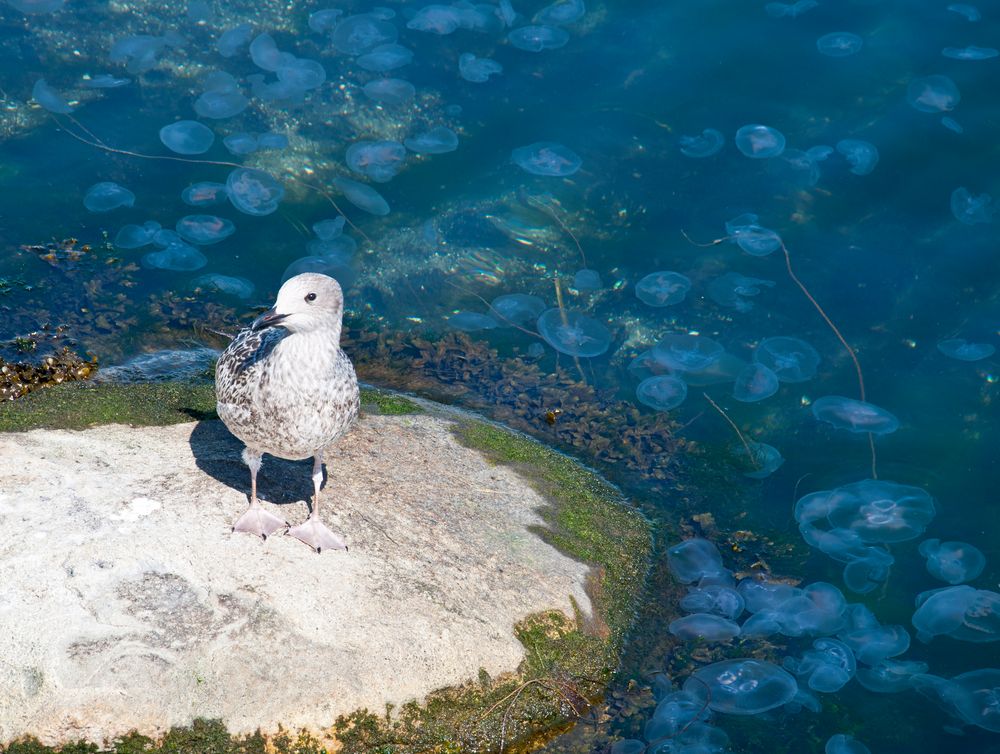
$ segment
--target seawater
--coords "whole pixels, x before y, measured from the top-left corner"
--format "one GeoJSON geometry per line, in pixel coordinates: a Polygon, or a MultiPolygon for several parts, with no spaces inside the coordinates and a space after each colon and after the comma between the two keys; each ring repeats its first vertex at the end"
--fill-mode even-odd
{"type": "MultiPolygon", "coordinates": [[[[822,395],[860,396],[858,374],[834,326],[858,356],[867,400],[896,414],[901,428],[874,441],[878,477],[925,488],[938,504],[926,536],[971,542],[988,558],[976,588],[998,588],[997,357],[970,362],[947,358],[936,345],[952,337],[998,346],[1000,259],[990,203],[972,225],[951,210],[953,193],[963,186],[973,198],[997,193],[997,58],[970,60],[942,54],[944,48],[988,47],[1000,38],[1000,10],[984,3],[975,22],[941,2],[826,2],[778,17],[761,2],[587,2],[584,16],[564,25],[566,44],[534,53],[512,46],[498,4],[456,5],[488,19],[479,31],[460,27],[444,35],[406,28],[424,2],[337,2],[345,17],[375,11],[413,54],[413,62],[385,74],[368,72],[308,24],[323,3],[67,3],[47,12],[41,3],[0,5],[0,338],[9,357],[15,341],[47,324],[68,324],[68,335],[107,366],[159,348],[195,348],[199,321],[218,328],[271,301],[289,265],[307,254],[314,223],[346,214],[357,252],[337,254],[326,269],[344,280],[349,313],[379,329],[442,334],[500,294],[526,293],[563,306],[601,324],[611,335],[606,351],[581,365],[586,379],[637,404],[631,360],[671,332],[712,337],[743,362],[764,337],[789,336],[806,340],[821,356],[816,376],[752,404],[733,400],[730,382],[689,385],[687,399],[671,411],[685,437],[739,454],[736,437],[704,392],[753,440],[778,447],[786,462],[768,479],[742,481],[737,504],[748,506],[740,526],[795,541],[799,556],[778,576],[843,585],[839,566],[801,543],[790,511],[797,496],[871,477],[873,460],[866,435],[838,431],[813,419],[809,406],[822,395]],[[355,141],[403,141],[441,125],[458,134],[455,152],[419,156],[410,152],[391,181],[371,183],[392,208],[384,218],[358,210],[335,188],[335,176],[369,182],[345,165],[345,152],[355,141]],[[157,270],[142,259],[157,247],[117,249],[112,242],[123,225],[155,221],[167,229],[191,214],[215,214],[236,224],[233,236],[201,249],[208,262],[198,271],[157,270]],[[253,65],[245,45],[226,58],[213,47],[222,32],[243,23],[272,36],[281,51],[322,64],[327,80],[283,102],[252,95],[247,76],[273,74],[253,65]],[[251,217],[229,204],[190,208],[179,197],[191,183],[225,182],[234,165],[271,173],[287,192],[274,213],[251,217]],[[209,73],[222,70],[233,75],[250,106],[232,118],[202,118],[192,109],[209,73]],[[783,250],[750,256],[727,238],[726,223],[749,211],[782,238],[792,270],[818,305],[791,278],[783,250]],[[580,169],[565,177],[530,174],[511,161],[514,150],[539,142],[562,144],[581,159],[580,169]],[[635,283],[657,270],[680,273],[692,281],[684,301],[657,309],[635,298],[635,283]],[[730,271],[767,281],[745,312],[721,306],[708,295],[708,284],[730,271]],[[115,42],[139,34],[171,38],[148,69],[131,73],[108,57],[115,42]],[[159,140],[161,127],[194,118],[215,132],[215,143],[203,154],[177,155],[159,140]],[[781,132],[786,152],[762,160],[745,156],[735,141],[738,129],[755,123],[781,132]],[[804,164],[803,152],[847,139],[868,141],[879,153],[873,170],[856,172],[840,151],[804,164]],[[95,214],[83,206],[88,187],[113,180],[136,194],[133,206],[95,214]],[[285,134],[288,147],[234,157],[221,141],[238,132],[285,134]],[[414,100],[397,104],[372,102],[361,87],[386,75],[415,86],[414,100]],[[684,155],[682,139],[707,129],[723,134],[722,150],[703,159],[684,155]],[[459,77],[462,53],[498,61],[503,71],[478,84],[459,77]],[[816,42],[834,31],[857,35],[862,47],[840,56],[825,55],[816,42]],[[70,114],[50,113],[30,100],[40,77],[68,103],[70,114]],[[76,258],[48,258],[29,247],[69,238],[92,249],[76,258]],[[242,299],[199,280],[211,272],[247,279],[255,289],[242,299]],[[83,83],[103,73],[132,79],[119,89],[87,89],[83,83]],[[573,287],[581,268],[599,273],[598,291],[573,287]]],[[[999,745],[995,734],[973,727],[960,739],[942,730],[956,722],[916,692],[877,696],[852,683],[836,694],[819,694],[823,712],[715,719],[738,751],[820,751],[830,735],[849,731],[874,752],[992,751],[999,745]]],[[[892,547],[896,562],[883,588],[859,597],[883,623],[909,625],[916,593],[941,586],[925,572],[917,540],[892,547]]],[[[994,644],[971,644],[940,636],[907,652],[942,677],[999,664],[994,644]]],[[[508,353],[538,353],[543,369],[572,363],[531,332],[500,328],[471,333],[508,353]]],[[[546,3],[513,2],[514,28],[527,26],[546,3]]],[[[676,500],[660,493],[648,510],[671,521],[676,500]]],[[[634,720],[604,731],[624,737],[642,729],[634,720]]],[[[787,653],[797,654],[811,642],[791,639],[787,653]]],[[[663,630],[652,624],[636,628],[636,637],[663,630]]]]}

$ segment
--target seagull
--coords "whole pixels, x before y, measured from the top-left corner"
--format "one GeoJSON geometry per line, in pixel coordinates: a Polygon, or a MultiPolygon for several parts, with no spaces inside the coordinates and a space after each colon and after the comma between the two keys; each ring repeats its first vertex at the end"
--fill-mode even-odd
{"type": "Polygon", "coordinates": [[[283,530],[319,552],[325,549],[346,549],[346,542],[323,524],[318,514],[324,450],[350,430],[359,413],[359,389],[354,367],[340,346],[344,300],[340,284],[331,277],[316,273],[305,273],[290,278],[280,288],[275,305],[238,334],[218,359],[216,370],[217,413],[229,430],[246,445],[241,457],[251,471],[249,508],[233,525],[232,530],[265,537],[283,530]],[[265,453],[292,461],[312,457],[314,496],[309,516],[305,523],[289,528],[287,522],[264,509],[258,501],[256,479],[265,453]]]}

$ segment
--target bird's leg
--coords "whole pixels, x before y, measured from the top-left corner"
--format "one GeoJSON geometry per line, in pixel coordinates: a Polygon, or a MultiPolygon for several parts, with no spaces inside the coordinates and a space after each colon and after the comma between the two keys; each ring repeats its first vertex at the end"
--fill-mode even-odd
{"type": "Polygon", "coordinates": [[[314,495],[312,509],[308,518],[305,522],[289,529],[288,533],[313,548],[317,553],[325,549],[347,549],[346,543],[322,523],[319,517],[319,503],[320,489],[322,482],[322,452],[314,454],[314,461],[312,477],[314,486],[314,495]]]}
{"type": "Polygon", "coordinates": [[[260,536],[264,538],[280,530],[287,529],[288,525],[286,521],[265,510],[260,504],[257,498],[257,487],[256,483],[257,475],[262,463],[262,455],[247,448],[243,451],[242,458],[250,469],[251,479],[250,505],[246,512],[233,524],[232,531],[246,532],[260,536]]]}

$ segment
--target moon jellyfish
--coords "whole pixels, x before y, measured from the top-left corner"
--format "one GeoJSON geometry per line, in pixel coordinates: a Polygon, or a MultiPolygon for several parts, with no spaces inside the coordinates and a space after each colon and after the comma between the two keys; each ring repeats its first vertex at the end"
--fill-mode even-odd
{"type": "Polygon", "coordinates": [[[707,294],[712,300],[721,306],[734,309],[740,312],[749,312],[753,307],[753,302],[746,299],[758,295],[761,287],[774,287],[774,281],[760,279],[749,277],[733,272],[728,272],[709,283],[707,287],[707,294]]]}
{"type": "Polygon", "coordinates": [[[960,93],[954,82],[946,76],[937,74],[915,79],[909,84],[907,91],[907,101],[914,108],[922,112],[935,113],[953,110],[960,102],[960,93]]]}
{"type": "Polygon", "coordinates": [[[716,154],[722,150],[725,140],[724,135],[716,129],[706,128],[697,136],[680,136],[679,141],[680,150],[683,155],[694,158],[705,158],[716,154]]]}
{"type": "Polygon", "coordinates": [[[870,749],[850,735],[844,734],[835,734],[828,739],[824,749],[825,754],[871,754],[870,749]]]}
{"type": "Polygon", "coordinates": [[[150,221],[141,226],[133,224],[126,225],[121,228],[114,239],[114,245],[119,248],[126,249],[140,248],[153,242],[153,237],[161,228],[160,224],[154,221],[150,221]]]}
{"type": "Polygon", "coordinates": [[[208,273],[194,279],[191,284],[197,288],[206,288],[226,295],[230,295],[242,299],[247,299],[254,293],[255,287],[253,283],[246,278],[223,275],[218,273],[208,273]]]}
{"type": "Polygon", "coordinates": [[[9,5],[25,14],[29,15],[50,13],[58,10],[63,7],[65,0],[6,0],[9,5]]]}
{"type": "Polygon", "coordinates": [[[669,632],[682,640],[702,640],[708,642],[729,641],[740,634],[740,626],[730,620],[717,615],[697,613],[673,620],[669,625],[669,632]]]}
{"type": "Polygon", "coordinates": [[[91,186],[85,194],[83,202],[87,210],[94,212],[106,212],[122,207],[134,207],[135,197],[134,193],[118,184],[113,182],[101,182],[91,186]]]}
{"type": "Polygon", "coordinates": [[[758,224],[759,217],[754,213],[745,213],[725,223],[726,230],[731,239],[740,249],[753,256],[766,256],[781,247],[781,238],[777,233],[758,224]]]}
{"type": "Polygon", "coordinates": [[[447,318],[448,324],[454,328],[466,332],[472,332],[490,329],[495,329],[498,325],[497,321],[488,315],[475,312],[458,312],[447,318]]]}
{"type": "Polygon", "coordinates": [[[117,88],[129,84],[133,80],[126,78],[119,78],[109,74],[98,74],[85,79],[82,83],[82,86],[93,89],[106,89],[117,88]]]}
{"type": "Polygon", "coordinates": [[[217,243],[232,235],[235,231],[235,225],[227,219],[211,215],[189,215],[178,220],[175,226],[176,231],[185,241],[200,245],[207,245],[217,243]]]}
{"type": "Polygon", "coordinates": [[[392,78],[375,79],[361,87],[366,96],[377,103],[396,106],[406,104],[414,99],[416,92],[415,87],[409,82],[402,79],[392,78]]]}
{"type": "Polygon", "coordinates": [[[577,270],[574,276],[572,287],[578,291],[596,291],[601,289],[603,285],[600,275],[596,270],[587,269],[577,270]]]}
{"type": "Polygon", "coordinates": [[[833,395],[817,399],[812,405],[812,412],[817,419],[828,423],[839,429],[843,429],[857,433],[890,434],[899,428],[899,420],[888,411],[868,402],[833,395]]]}
{"type": "Polygon", "coordinates": [[[818,6],[818,0],[800,0],[791,4],[780,2],[770,2],[765,5],[765,10],[770,17],[774,18],[780,18],[785,17],[794,18],[818,6]]]}
{"type": "Polygon", "coordinates": [[[782,133],[769,126],[757,124],[750,124],[742,127],[736,132],[735,143],[740,152],[749,158],[761,159],[779,156],[784,151],[786,140],[782,133]]]}
{"type": "Polygon", "coordinates": [[[815,376],[820,360],[818,352],[807,342],[793,337],[779,336],[762,340],[755,349],[753,356],[754,361],[767,367],[776,375],[779,381],[789,383],[798,383],[807,381],[815,376]]]}
{"type": "Polygon", "coordinates": [[[642,381],[636,388],[637,399],[642,403],[658,411],[666,411],[681,405],[687,397],[688,387],[682,379],[669,375],[663,375],[650,377],[642,381]]]}
{"type": "Polygon", "coordinates": [[[338,19],[342,16],[344,11],[340,9],[324,9],[310,13],[308,20],[308,25],[311,30],[317,33],[325,34],[331,31],[337,25],[338,19]]]}
{"type": "MultiPolygon", "coordinates": [[[[754,479],[765,479],[782,466],[785,460],[779,451],[775,447],[765,443],[753,442],[748,442],[753,458],[754,470],[744,472],[744,476],[754,479]]],[[[741,451],[737,448],[736,452],[741,451]]]]}
{"type": "Polygon", "coordinates": [[[532,322],[547,308],[544,302],[540,297],[518,293],[501,295],[491,302],[490,313],[503,325],[520,325],[532,322]]]}
{"type": "Polygon", "coordinates": [[[501,64],[491,59],[485,58],[479,58],[471,53],[462,53],[459,58],[459,73],[461,77],[467,81],[475,83],[482,83],[487,81],[491,75],[497,75],[502,73],[503,68],[501,64]]]}
{"type": "Polygon", "coordinates": [[[714,711],[729,714],[753,715],[782,706],[793,700],[798,691],[798,686],[793,676],[770,662],[753,659],[730,659],[698,668],[684,683],[683,690],[693,695],[714,711]]]}
{"type": "Polygon", "coordinates": [[[719,360],[724,352],[723,346],[715,340],[701,336],[682,334],[670,334],[661,339],[651,350],[654,357],[657,361],[671,369],[682,371],[699,371],[704,369],[719,360]]]}
{"type": "Polygon", "coordinates": [[[662,271],[648,274],[635,285],[635,295],[645,304],[655,307],[663,307],[677,304],[683,301],[691,287],[691,280],[684,275],[674,272],[662,271]]]}
{"type": "Polygon", "coordinates": [[[609,349],[612,337],[610,332],[600,321],[579,312],[563,310],[558,308],[551,308],[541,314],[537,321],[537,330],[549,344],[559,352],[573,356],[593,357],[601,355],[609,349]]]}
{"type": "Polygon", "coordinates": [[[986,564],[985,555],[973,545],[964,542],[950,541],[942,542],[938,539],[928,539],[921,543],[918,549],[920,554],[926,558],[926,568],[931,575],[938,579],[954,585],[973,580],[981,574],[986,564]]]}
{"type": "Polygon", "coordinates": [[[926,643],[939,635],[945,635],[957,640],[973,642],[991,642],[1000,640],[1000,593],[987,590],[978,590],[965,584],[933,590],[919,594],[916,599],[917,609],[912,617],[912,623],[918,629],[917,638],[926,643]]]}
{"type": "Polygon", "coordinates": [[[160,250],[147,253],[142,258],[143,266],[159,269],[175,271],[192,271],[204,267],[207,263],[207,258],[197,248],[177,241],[160,250]]]}
{"type": "Polygon", "coordinates": [[[357,274],[348,256],[337,254],[318,256],[306,256],[295,260],[287,266],[282,275],[282,283],[301,273],[313,272],[327,275],[336,279],[344,289],[351,287],[357,279],[357,274]]]}
{"type": "Polygon", "coordinates": [[[345,234],[340,234],[329,240],[318,239],[320,238],[310,240],[307,244],[307,250],[309,254],[317,256],[344,255],[350,256],[357,250],[357,242],[351,237],[345,234]]]}
{"type": "Polygon", "coordinates": [[[557,27],[541,25],[531,25],[512,30],[507,37],[512,46],[522,50],[536,52],[563,47],[568,42],[570,37],[569,33],[562,29],[557,27]]]}
{"type": "Polygon", "coordinates": [[[558,0],[538,11],[533,19],[533,23],[540,24],[562,25],[576,22],[585,15],[586,10],[583,0],[558,0]]]}
{"type": "Polygon", "coordinates": [[[184,203],[193,206],[205,206],[217,204],[224,202],[227,198],[227,192],[225,184],[210,182],[200,182],[187,187],[181,192],[181,198],[184,203]]]}
{"type": "Polygon", "coordinates": [[[810,689],[825,693],[838,692],[856,673],[856,659],[850,648],[842,642],[835,639],[821,638],[813,641],[813,649],[805,651],[801,658],[785,657],[783,663],[784,668],[805,681],[810,689]]]}
{"type": "Polygon", "coordinates": [[[190,120],[181,120],[163,127],[159,130],[159,137],[162,143],[175,153],[186,155],[202,154],[208,151],[214,142],[215,136],[211,129],[196,121],[190,120]]]}
{"type": "Polygon", "coordinates": [[[404,144],[409,150],[419,154],[439,154],[448,153],[456,150],[458,146],[458,136],[452,129],[443,126],[439,126],[428,131],[411,138],[404,139],[404,144]]]}
{"type": "Polygon", "coordinates": [[[961,338],[943,340],[936,345],[939,351],[950,358],[958,360],[972,362],[981,360],[993,356],[997,349],[992,345],[985,343],[973,343],[961,338]]]}
{"type": "Polygon", "coordinates": [[[738,618],[743,612],[745,608],[745,601],[738,591],[730,586],[719,584],[709,584],[703,586],[689,587],[687,596],[682,597],[679,603],[682,610],[691,613],[702,613],[716,615],[732,620],[738,618]]]}
{"type": "Polygon", "coordinates": [[[867,141],[852,139],[844,139],[836,143],[836,150],[845,157],[850,166],[850,172],[862,176],[871,173],[874,169],[879,159],[879,154],[877,148],[867,141]]]}
{"type": "Polygon", "coordinates": [[[981,20],[981,14],[977,7],[970,4],[952,4],[947,6],[946,10],[956,13],[965,17],[968,22],[977,22],[981,20]]]}
{"type": "Polygon", "coordinates": [[[293,90],[304,91],[319,87],[326,79],[326,71],[322,64],[315,60],[303,58],[295,58],[283,62],[275,73],[280,83],[293,90]]]}
{"type": "Polygon", "coordinates": [[[950,47],[942,49],[942,55],[949,58],[963,60],[976,61],[990,59],[1000,55],[1000,51],[994,48],[984,48],[971,45],[963,48],[950,47]]]}
{"type": "Polygon", "coordinates": [[[273,213],[284,196],[285,190],[277,180],[264,171],[246,168],[237,168],[229,174],[226,185],[229,199],[236,209],[247,214],[261,216],[273,213]]]}
{"type": "Polygon", "coordinates": [[[964,724],[974,725],[993,732],[1000,732],[1000,670],[993,668],[986,668],[963,673],[949,680],[929,674],[914,675],[912,679],[912,687],[939,705],[950,715],[964,724]]]}
{"type": "Polygon", "coordinates": [[[237,132],[224,137],[223,144],[230,153],[236,155],[248,155],[258,150],[258,138],[252,134],[244,132],[237,132]]]}
{"type": "Polygon", "coordinates": [[[374,72],[387,72],[407,65],[413,61],[413,53],[405,47],[394,43],[377,45],[371,51],[360,56],[356,59],[356,63],[363,69],[374,72]]]}
{"type": "Polygon", "coordinates": [[[861,37],[849,32],[833,32],[820,37],[816,43],[818,51],[822,54],[831,57],[846,57],[856,54],[862,49],[863,41],[861,37]]]}
{"type": "Polygon", "coordinates": [[[379,45],[396,43],[398,35],[398,31],[392,23],[382,20],[371,14],[358,14],[347,17],[335,27],[330,37],[333,45],[340,52],[354,56],[369,52],[379,45]]]}
{"type": "Polygon", "coordinates": [[[958,134],[964,133],[964,127],[954,119],[947,116],[941,118],[941,125],[958,134]]]}
{"type": "Polygon", "coordinates": [[[716,545],[706,539],[694,537],[667,548],[667,560],[670,571],[679,582],[687,584],[699,582],[705,577],[714,577],[723,573],[728,573],[723,566],[721,555],[716,545]]]}
{"type": "Polygon", "coordinates": [[[42,107],[50,112],[58,114],[68,114],[72,112],[72,108],[63,97],[47,84],[44,78],[40,78],[34,83],[32,91],[32,98],[42,107]]]}
{"type": "Polygon", "coordinates": [[[511,156],[512,161],[527,172],[536,175],[562,177],[572,175],[578,171],[582,164],[581,158],[571,150],[562,144],[551,142],[537,142],[530,145],[517,148],[512,151],[511,156]]]}
{"type": "Polygon", "coordinates": [[[969,225],[992,222],[996,208],[992,206],[992,197],[988,194],[984,193],[977,196],[972,195],[966,187],[958,187],[951,193],[950,205],[953,216],[962,223],[969,225]]]}
{"type": "Polygon", "coordinates": [[[360,209],[378,216],[384,216],[389,214],[390,208],[385,199],[374,189],[369,186],[347,178],[337,177],[332,180],[333,185],[344,194],[346,199],[360,209]]]}
{"type": "Polygon", "coordinates": [[[139,74],[150,70],[156,66],[159,53],[168,45],[166,37],[156,37],[148,35],[133,35],[114,42],[110,51],[109,58],[113,63],[125,63],[127,72],[134,74],[139,74]]]}
{"type": "Polygon", "coordinates": [[[406,25],[408,29],[442,35],[451,34],[461,26],[461,19],[459,11],[456,7],[437,4],[430,4],[418,10],[412,19],[408,21],[406,25]]]}
{"type": "Polygon", "coordinates": [[[732,396],[739,401],[749,403],[763,400],[775,394],[779,387],[779,379],[775,372],[765,365],[760,363],[753,363],[746,366],[737,376],[735,381],[732,396]]]}
{"type": "Polygon", "coordinates": [[[252,34],[252,26],[249,24],[241,24],[222,33],[217,40],[215,44],[216,51],[222,56],[228,58],[235,56],[241,47],[245,45],[250,41],[252,34]]]}
{"type": "Polygon", "coordinates": [[[346,164],[354,172],[365,175],[377,182],[384,183],[392,179],[402,167],[406,157],[406,148],[398,142],[392,141],[358,141],[348,147],[345,157],[346,164]]]}
{"type": "Polygon", "coordinates": [[[342,215],[333,219],[323,220],[313,224],[312,229],[318,238],[323,241],[330,241],[340,236],[346,223],[346,218],[342,215]]]}
{"type": "Polygon", "coordinates": [[[859,668],[856,675],[857,682],[867,690],[879,693],[898,693],[913,688],[912,677],[917,674],[925,674],[929,668],[925,662],[885,659],[875,664],[870,668],[859,668]]]}
{"type": "Polygon", "coordinates": [[[203,118],[218,119],[225,119],[236,115],[245,110],[249,102],[240,90],[238,83],[232,75],[221,71],[215,71],[205,78],[204,84],[205,90],[195,101],[193,106],[196,113],[203,118]]]}
{"type": "Polygon", "coordinates": [[[819,162],[824,161],[829,155],[833,153],[834,149],[825,145],[817,145],[805,151],[794,149],[787,149],[781,154],[780,159],[791,170],[794,179],[803,182],[809,186],[815,185],[821,176],[819,162]]]}
{"type": "Polygon", "coordinates": [[[283,149],[287,147],[289,143],[287,135],[272,132],[268,132],[259,135],[257,138],[257,145],[259,149],[283,149]]]}

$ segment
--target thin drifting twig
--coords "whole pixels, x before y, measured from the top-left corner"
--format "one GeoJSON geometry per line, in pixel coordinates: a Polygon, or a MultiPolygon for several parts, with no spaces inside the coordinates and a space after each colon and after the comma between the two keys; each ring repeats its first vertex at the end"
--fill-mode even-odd
{"type": "Polygon", "coordinates": [[[720,414],[729,424],[733,429],[739,438],[743,445],[749,458],[751,463],[755,469],[761,469],[757,459],[756,454],[754,454],[743,434],[738,427],[727,414],[707,393],[703,392],[705,398],[720,414]]]}

